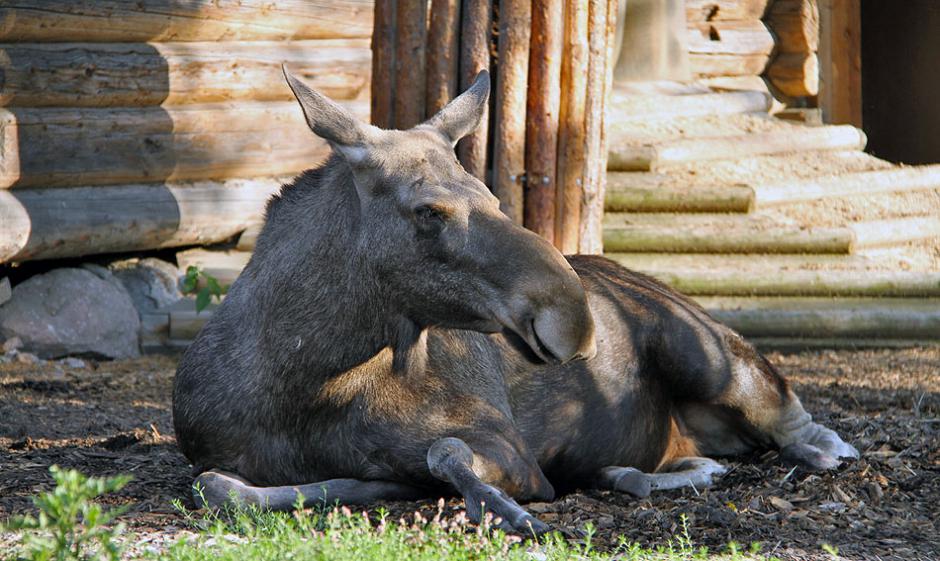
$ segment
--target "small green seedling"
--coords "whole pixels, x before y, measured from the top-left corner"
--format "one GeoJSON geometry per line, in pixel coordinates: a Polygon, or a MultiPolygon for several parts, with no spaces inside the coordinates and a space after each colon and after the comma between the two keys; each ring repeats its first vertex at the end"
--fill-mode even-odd
{"type": "Polygon", "coordinates": [[[181,285],[181,291],[185,294],[196,294],[196,300],[195,306],[198,313],[205,309],[209,304],[214,296],[219,303],[223,295],[227,293],[229,285],[221,285],[217,279],[196,266],[189,266],[183,279],[181,285]],[[204,281],[204,285],[200,287],[200,279],[204,281]]]}
{"type": "Polygon", "coordinates": [[[88,477],[75,470],[65,470],[53,465],[50,472],[56,484],[54,489],[34,497],[33,501],[38,510],[38,516],[27,515],[10,518],[2,530],[25,530],[20,555],[24,556],[11,559],[28,559],[32,561],[82,561],[90,559],[113,561],[119,560],[123,549],[114,539],[124,530],[123,524],[111,525],[127,508],[104,509],[92,500],[106,493],[118,491],[130,481],[132,477],[124,475],[110,478],[98,478],[88,477]]]}

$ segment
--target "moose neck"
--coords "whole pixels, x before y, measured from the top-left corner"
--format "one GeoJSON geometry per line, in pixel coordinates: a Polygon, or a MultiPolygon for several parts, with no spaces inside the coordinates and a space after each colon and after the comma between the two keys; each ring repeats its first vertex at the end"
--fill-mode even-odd
{"type": "Polygon", "coordinates": [[[272,283],[269,294],[274,306],[266,305],[263,337],[274,361],[283,364],[283,371],[298,371],[323,380],[347,371],[368,361],[389,346],[394,352],[394,370],[402,372],[418,369],[423,371],[426,336],[424,330],[396,311],[390,303],[388,295],[363,252],[369,250],[363,242],[360,204],[348,167],[335,157],[316,172],[308,172],[282,193],[281,199],[269,208],[269,221],[284,229],[271,238],[296,240],[296,243],[270,247],[266,256],[268,264],[282,271],[276,278],[288,279],[289,285],[272,283]],[[287,220],[271,220],[274,214],[283,214],[287,220]],[[304,256],[301,263],[296,262],[298,254],[304,256]],[[283,267],[291,269],[286,276],[283,267]]]}

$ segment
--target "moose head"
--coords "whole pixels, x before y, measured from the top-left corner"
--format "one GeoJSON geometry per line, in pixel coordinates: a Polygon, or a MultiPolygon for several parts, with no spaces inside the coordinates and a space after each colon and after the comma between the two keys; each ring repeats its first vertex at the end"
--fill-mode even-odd
{"type": "Polygon", "coordinates": [[[408,130],[383,130],[357,120],[339,105],[306,85],[284,68],[285,75],[312,131],[331,145],[336,165],[348,167],[352,185],[332,185],[332,189],[352,189],[358,201],[354,240],[349,241],[349,259],[374,276],[386,308],[421,329],[435,326],[491,333],[507,329],[519,336],[540,359],[553,363],[594,356],[594,325],[580,279],[562,255],[544,239],[514,223],[500,211],[499,202],[484,184],[466,172],[454,155],[455,143],[480,125],[491,85],[487,71],[479,74],[471,87],[427,121],[408,130]]]}

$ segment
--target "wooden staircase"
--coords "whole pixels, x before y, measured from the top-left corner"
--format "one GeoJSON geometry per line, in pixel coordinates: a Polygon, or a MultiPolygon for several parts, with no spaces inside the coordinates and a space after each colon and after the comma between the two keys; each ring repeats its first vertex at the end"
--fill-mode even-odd
{"type": "Polygon", "coordinates": [[[777,346],[882,345],[940,341],[940,166],[900,167],[864,153],[865,134],[851,126],[817,126],[771,117],[772,98],[761,91],[717,91],[699,85],[674,85],[668,88],[615,87],[608,116],[610,152],[604,230],[605,255],[632,269],[645,272],[698,299],[711,313],[762,345],[777,346]]]}

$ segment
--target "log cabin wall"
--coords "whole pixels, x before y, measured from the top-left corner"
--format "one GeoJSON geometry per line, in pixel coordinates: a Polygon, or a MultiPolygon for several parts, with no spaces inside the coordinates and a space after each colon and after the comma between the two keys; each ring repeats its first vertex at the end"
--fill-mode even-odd
{"type": "Polygon", "coordinates": [[[367,120],[371,62],[372,2],[364,0],[135,0],[10,0],[0,7],[0,263],[216,242],[229,238],[261,220],[265,201],[285,179],[324,160],[329,148],[311,134],[281,75],[281,63],[367,120]]]}
{"type": "Polygon", "coordinates": [[[819,88],[819,8],[816,0],[686,0],[686,9],[689,32],[689,47],[693,74],[716,87],[732,89],[768,89],[784,106],[815,106],[819,88]]]}

